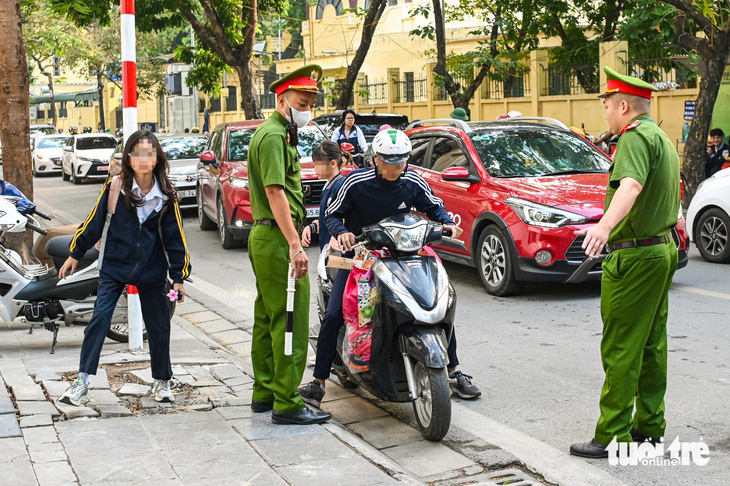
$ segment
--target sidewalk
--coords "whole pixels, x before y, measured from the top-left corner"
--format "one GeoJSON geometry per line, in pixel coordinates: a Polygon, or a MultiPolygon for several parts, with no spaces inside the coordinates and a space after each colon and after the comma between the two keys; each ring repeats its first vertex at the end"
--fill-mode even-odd
{"type": "MultiPolygon", "coordinates": [[[[129,354],[126,344],[106,342],[98,375],[92,378],[89,404],[78,408],[54,402],[77,369],[83,327],[61,327],[55,356],[50,354],[51,333],[38,327],[28,335],[29,325],[17,321],[11,326],[0,326],[0,373],[5,386],[0,386],[0,483],[13,485],[110,484],[210,485],[217,484],[294,485],[336,485],[499,484],[490,478],[505,476],[504,471],[488,474],[481,465],[439,443],[425,441],[417,430],[391,416],[388,412],[338,386],[330,386],[323,407],[334,415],[331,422],[321,426],[283,426],[271,424],[270,413],[252,414],[250,404],[253,374],[250,363],[250,322],[233,323],[192,301],[179,305],[173,323],[171,350],[176,384],[176,404],[163,406],[146,396],[151,380],[147,354],[129,354]]],[[[519,485],[539,484],[517,468],[506,473],[526,480],[519,485]]],[[[312,379],[309,368],[304,379],[312,379]]]]}

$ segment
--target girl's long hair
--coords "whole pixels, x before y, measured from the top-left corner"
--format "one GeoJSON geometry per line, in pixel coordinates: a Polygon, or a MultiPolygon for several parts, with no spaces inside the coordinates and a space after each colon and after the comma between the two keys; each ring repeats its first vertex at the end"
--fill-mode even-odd
{"type": "Polygon", "coordinates": [[[125,145],[122,156],[122,176],[125,200],[125,204],[128,210],[143,205],[143,199],[134,194],[132,190],[134,177],[134,171],[131,164],[130,155],[132,151],[141,140],[148,140],[151,144],[157,155],[157,161],[153,173],[160,187],[162,193],[172,201],[177,201],[177,195],[174,187],[168,178],[169,164],[160,144],[158,140],[154,134],[147,130],[139,130],[131,134],[125,145]]]}
{"type": "Polygon", "coordinates": [[[343,153],[337,143],[328,140],[323,142],[314,148],[312,154],[312,159],[315,161],[325,161],[329,163],[332,159],[338,162],[337,166],[339,170],[343,164],[343,153]]]}

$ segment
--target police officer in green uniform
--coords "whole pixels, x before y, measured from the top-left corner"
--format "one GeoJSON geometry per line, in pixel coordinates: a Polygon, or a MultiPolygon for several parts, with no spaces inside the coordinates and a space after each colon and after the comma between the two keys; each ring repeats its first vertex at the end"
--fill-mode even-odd
{"type": "Polygon", "coordinates": [[[308,343],[310,288],[308,273],[308,259],[301,245],[299,235],[306,212],[302,188],[301,169],[297,148],[298,138],[297,129],[307,126],[316,103],[317,82],[321,77],[321,67],[309,64],[272,83],[270,90],[278,95],[276,111],[256,131],[250,143],[248,158],[248,180],[254,224],[248,242],[249,256],[256,279],[257,296],[255,300],[252,357],[255,380],[251,407],[254,412],[265,412],[273,409],[272,422],[276,424],[312,424],[326,422],[332,415],[307,408],[296,390],[305,370],[308,343]],[[284,352],[286,324],[287,274],[290,261],[296,282],[294,312],[292,355],[287,357],[284,352]]]}
{"type": "Polygon", "coordinates": [[[570,445],[570,454],[591,458],[604,458],[608,456],[607,446],[615,437],[617,442],[646,441],[656,442],[665,434],[664,399],[667,380],[667,334],[668,294],[678,262],[677,249],[670,232],[677,222],[680,202],[680,176],[678,155],[669,138],[650,117],[650,99],[655,87],[640,80],[621,75],[606,66],[608,83],[604,98],[606,118],[613,133],[621,135],[610,171],[604,215],[597,225],[575,232],[586,237],[583,246],[588,257],[598,257],[605,245],[609,253],[604,261],[601,291],[601,312],[603,323],[601,354],[605,378],[600,400],[600,415],[592,441],[570,445]]]}

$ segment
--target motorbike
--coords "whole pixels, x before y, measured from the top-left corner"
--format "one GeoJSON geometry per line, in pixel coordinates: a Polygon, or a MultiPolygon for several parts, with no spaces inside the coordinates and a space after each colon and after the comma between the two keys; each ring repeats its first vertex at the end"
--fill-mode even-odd
{"type": "MultiPolygon", "coordinates": [[[[464,242],[450,238],[451,233],[440,224],[413,214],[403,214],[387,218],[375,225],[366,227],[356,240],[357,244],[371,250],[385,250],[372,266],[375,285],[380,296],[372,318],[372,344],[368,371],[356,372],[348,365],[343,345],[349,324],[345,323],[339,333],[337,354],[333,366],[333,373],[346,388],[361,387],[379,399],[391,402],[412,403],[419,429],[426,439],[438,441],[447,434],[451,420],[451,393],[448,380],[447,363],[447,345],[452,335],[456,304],[456,293],[441,262],[437,257],[423,252],[424,246],[444,240],[462,247],[464,242]]],[[[351,261],[331,254],[326,246],[317,266],[318,290],[317,305],[320,323],[324,315],[337,268],[344,269],[351,268],[351,261]]],[[[316,351],[319,326],[310,330],[310,343],[316,351]]]]}
{"type": "MultiPolygon", "coordinates": [[[[98,252],[95,248],[90,249],[79,262],[75,273],[62,280],[58,276],[58,272],[70,254],[69,246],[77,226],[72,225],[42,229],[33,215],[52,219],[36,209],[24,216],[15,207],[16,198],[0,196],[0,321],[8,325],[20,316],[22,323],[30,323],[29,334],[33,334],[34,326],[42,327],[52,332],[51,354],[55,353],[58,332],[62,322],[67,327],[74,325],[87,325],[93,314],[99,277],[98,252]],[[23,232],[30,228],[41,235],[34,244],[33,251],[40,264],[24,264],[17,253],[4,247],[4,233],[23,232]]],[[[127,294],[126,289],[117,303],[107,337],[118,342],[128,342],[127,294]]],[[[170,316],[174,313],[175,303],[170,301],[170,316]]]]}

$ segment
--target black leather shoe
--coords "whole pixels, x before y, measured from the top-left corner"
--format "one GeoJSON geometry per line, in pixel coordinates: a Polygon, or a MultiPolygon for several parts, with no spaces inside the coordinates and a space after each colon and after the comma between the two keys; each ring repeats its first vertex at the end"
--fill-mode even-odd
{"type": "Polygon", "coordinates": [[[580,443],[575,443],[570,446],[570,453],[577,456],[595,459],[608,458],[608,452],[606,446],[598,442],[594,439],[589,440],[591,441],[580,443]]]}
{"type": "Polygon", "coordinates": [[[290,413],[285,413],[274,410],[272,414],[272,422],[275,424],[310,425],[323,423],[327,421],[331,418],[331,414],[326,412],[314,411],[306,407],[298,412],[290,413]]]}
{"type": "Polygon", "coordinates": [[[271,411],[273,408],[273,401],[269,402],[264,402],[253,400],[252,399],[251,408],[254,413],[261,413],[271,411]]]}
{"type": "Polygon", "coordinates": [[[645,435],[632,427],[630,433],[633,441],[641,443],[648,442],[654,445],[661,443],[661,438],[651,437],[645,435]]]}

